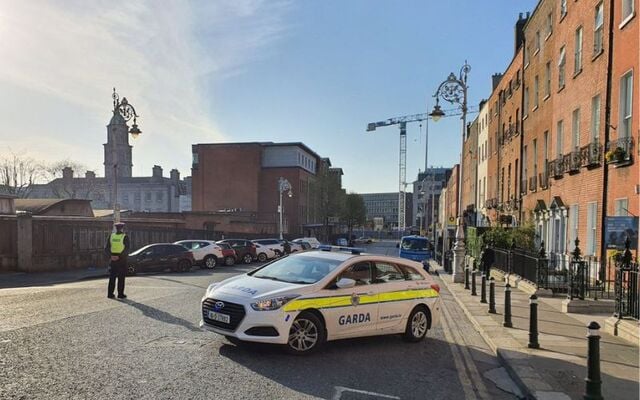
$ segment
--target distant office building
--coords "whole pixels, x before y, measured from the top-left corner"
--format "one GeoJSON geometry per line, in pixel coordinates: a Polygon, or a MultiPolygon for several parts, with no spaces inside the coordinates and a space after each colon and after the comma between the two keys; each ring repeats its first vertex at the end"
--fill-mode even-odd
{"type": "Polygon", "coordinates": [[[433,224],[434,216],[438,216],[439,202],[440,194],[451,174],[451,168],[430,168],[425,172],[419,172],[417,179],[413,183],[413,201],[412,208],[414,217],[412,223],[407,225],[421,226],[426,229],[433,224]]]}
{"type": "MultiPolygon", "coordinates": [[[[366,221],[376,221],[376,218],[383,218],[383,227],[386,229],[396,228],[398,225],[398,200],[399,196],[398,192],[392,192],[390,193],[372,193],[360,194],[363,198],[367,211],[366,221]]],[[[413,196],[412,193],[406,193],[406,207],[405,226],[410,226],[412,219],[412,200],[413,196]]]]}

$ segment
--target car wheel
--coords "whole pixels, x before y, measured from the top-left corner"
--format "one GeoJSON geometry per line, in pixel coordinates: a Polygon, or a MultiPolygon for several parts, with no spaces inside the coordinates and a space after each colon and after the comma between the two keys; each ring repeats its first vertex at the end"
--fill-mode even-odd
{"type": "Polygon", "coordinates": [[[253,258],[251,254],[248,253],[244,255],[242,259],[245,264],[250,264],[253,260],[253,258]]]}
{"type": "Polygon", "coordinates": [[[132,275],[136,275],[136,267],[133,265],[128,265],[127,270],[127,275],[134,276],[132,275]]]}
{"type": "Polygon", "coordinates": [[[235,263],[235,258],[231,256],[227,256],[226,258],[225,256],[225,265],[230,266],[234,265],[235,263]]]}
{"type": "Polygon", "coordinates": [[[412,342],[418,342],[424,339],[428,330],[429,322],[429,318],[427,309],[423,306],[416,306],[411,313],[408,319],[407,324],[403,338],[405,341],[412,342]]]}
{"type": "Polygon", "coordinates": [[[317,350],[325,342],[326,338],[325,328],[321,320],[315,314],[308,312],[302,312],[294,321],[290,329],[288,342],[286,346],[287,351],[291,354],[298,355],[304,355],[309,354],[317,350]]]}
{"type": "Polygon", "coordinates": [[[267,259],[267,255],[265,253],[262,253],[258,254],[258,260],[261,262],[265,262],[267,259]]]}
{"type": "Polygon", "coordinates": [[[208,255],[210,256],[206,256],[204,260],[204,266],[208,269],[214,269],[217,265],[217,258],[214,256],[208,255]]]}
{"type": "Polygon", "coordinates": [[[274,250],[276,257],[280,257],[282,256],[282,252],[281,251],[276,249],[277,250],[274,250]]]}
{"type": "Polygon", "coordinates": [[[191,263],[187,260],[183,260],[179,261],[177,270],[180,272],[189,272],[191,268],[191,263]]]}

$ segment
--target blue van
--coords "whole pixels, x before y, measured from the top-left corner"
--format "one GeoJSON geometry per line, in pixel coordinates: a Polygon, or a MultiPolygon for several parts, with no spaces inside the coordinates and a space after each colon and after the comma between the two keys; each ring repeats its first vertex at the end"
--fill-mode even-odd
{"type": "Polygon", "coordinates": [[[399,257],[409,259],[415,261],[422,262],[427,270],[429,269],[428,260],[433,257],[433,246],[426,237],[415,235],[401,237],[401,241],[399,244],[399,257]]]}

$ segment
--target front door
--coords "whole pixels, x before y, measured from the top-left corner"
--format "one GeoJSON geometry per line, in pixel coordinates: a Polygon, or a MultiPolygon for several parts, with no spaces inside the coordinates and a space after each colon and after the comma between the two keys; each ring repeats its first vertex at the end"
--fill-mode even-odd
{"type": "Polygon", "coordinates": [[[337,275],[336,282],[343,278],[353,279],[357,283],[353,288],[338,288],[333,284],[321,292],[321,296],[333,300],[322,310],[327,326],[330,338],[357,336],[375,332],[376,322],[378,318],[378,294],[376,286],[372,284],[372,264],[368,262],[360,262],[346,267],[342,272],[337,275]]]}

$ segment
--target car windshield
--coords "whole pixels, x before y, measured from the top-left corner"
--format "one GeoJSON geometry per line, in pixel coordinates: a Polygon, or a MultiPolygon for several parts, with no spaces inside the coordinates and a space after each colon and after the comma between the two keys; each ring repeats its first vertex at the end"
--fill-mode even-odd
{"type": "Polygon", "coordinates": [[[428,243],[426,239],[422,238],[403,238],[401,247],[403,250],[416,251],[428,251],[428,243]]]}
{"type": "Polygon", "coordinates": [[[310,256],[297,256],[293,257],[287,257],[274,262],[252,274],[255,278],[269,279],[286,282],[305,284],[312,284],[317,282],[325,277],[339,266],[341,262],[337,260],[328,259],[310,256]]]}

